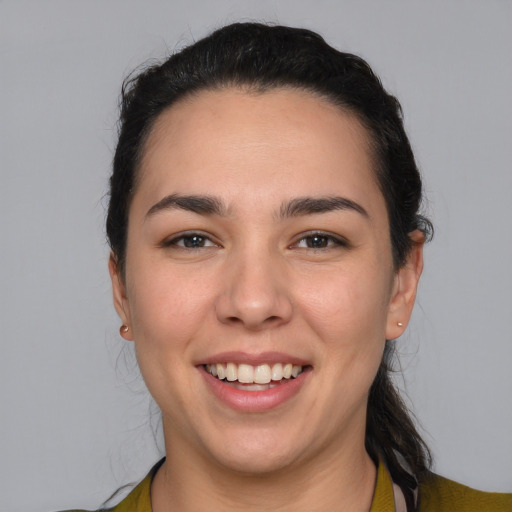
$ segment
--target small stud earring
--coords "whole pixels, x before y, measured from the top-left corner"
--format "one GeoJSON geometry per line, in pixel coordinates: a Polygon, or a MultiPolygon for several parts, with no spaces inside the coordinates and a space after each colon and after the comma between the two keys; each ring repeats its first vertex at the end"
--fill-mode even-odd
{"type": "Polygon", "coordinates": [[[403,325],[403,323],[401,322],[397,322],[397,325],[400,327],[404,326],[403,325]]]}
{"type": "Polygon", "coordinates": [[[120,328],[119,330],[121,335],[121,336],[129,331],[129,327],[127,325],[123,324],[120,328]]]}

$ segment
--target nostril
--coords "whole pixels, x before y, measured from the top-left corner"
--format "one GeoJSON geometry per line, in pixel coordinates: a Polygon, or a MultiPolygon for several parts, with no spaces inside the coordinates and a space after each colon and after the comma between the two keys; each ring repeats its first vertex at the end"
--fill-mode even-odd
{"type": "Polygon", "coordinates": [[[242,318],[233,315],[225,318],[224,322],[232,325],[243,324],[250,328],[261,328],[265,326],[269,326],[278,323],[282,321],[281,317],[277,315],[273,315],[266,318],[262,320],[252,320],[248,318],[242,318]]]}
{"type": "Polygon", "coordinates": [[[280,292],[279,293],[271,287],[267,287],[255,291],[254,286],[251,294],[238,281],[233,289],[221,294],[216,301],[215,306],[215,311],[217,319],[222,323],[237,326],[243,325],[252,330],[275,326],[288,321],[292,315],[292,309],[290,300],[280,292]]]}

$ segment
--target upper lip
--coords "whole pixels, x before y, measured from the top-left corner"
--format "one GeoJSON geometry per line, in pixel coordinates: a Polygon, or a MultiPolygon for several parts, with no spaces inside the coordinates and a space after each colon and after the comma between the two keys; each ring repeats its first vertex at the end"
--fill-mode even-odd
{"type": "Polygon", "coordinates": [[[300,366],[309,366],[311,363],[304,359],[293,355],[279,352],[272,351],[255,354],[233,351],[230,352],[224,352],[213,355],[200,360],[197,365],[201,365],[222,363],[249,364],[247,365],[258,366],[264,364],[289,363],[300,366]]]}

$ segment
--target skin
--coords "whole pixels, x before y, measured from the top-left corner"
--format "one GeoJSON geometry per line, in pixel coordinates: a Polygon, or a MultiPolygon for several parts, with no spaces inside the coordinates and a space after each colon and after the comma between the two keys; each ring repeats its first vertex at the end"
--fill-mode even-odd
{"type": "Polygon", "coordinates": [[[386,340],[400,337],[409,320],[422,267],[422,236],[417,232],[410,234],[416,243],[404,267],[396,270],[393,265],[386,205],[375,178],[365,130],[354,116],[310,93],[282,89],[259,94],[233,89],[201,92],[160,114],[146,144],[137,188],[130,208],[125,275],[118,274],[114,254],[110,261],[115,306],[123,323],[130,327],[124,338],[134,341],[140,367],[148,387],[162,411],[167,458],[152,484],[152,504],[155,511],[212,509],[221,510],[370,510],[377,470],[363,447],[368,392],[379,365],[386,340]],[[227,350],[256,354],[274,350],[305,359],[313,367],[299,393],[280,406],[265,412],[239,412],[215,398],[197,367],[201,360],[227,350]],[[359,205],[367,214],[349,208],[290,216],[279,216],[282,205],[300,197],[321,198],[330,196],[343,197],[359,205]],[[214,196],[227,207],[221,214],[198,214],[178,208],[164,208],[147,215],[153,206],[170,194],[214,196]],[[180,234],[203,236],[203,247],[185,248],[180,234]]]}

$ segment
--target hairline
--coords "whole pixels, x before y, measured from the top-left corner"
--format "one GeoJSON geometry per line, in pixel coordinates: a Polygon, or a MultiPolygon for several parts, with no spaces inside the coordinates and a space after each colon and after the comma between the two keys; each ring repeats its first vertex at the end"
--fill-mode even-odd
{"type": "Polygon", "coordinates": [[[174,107],[191,101],[203,93],[235,90],[249,95],[260,96],[264,94],[279,91],[301,92],[335,107],[343,114],[357,121],[363,130],[366,147],[372,166],[372,170],[379,188],[384,195],[380,178],[382,171],[378,155],[379,151],[374,132],[362,114],[351,106],[339,101],[327,92],[322,91],[312,85],[278,84],[231,80],[219,81],[212,84],[199,87],[185,92],[178,96],[176,100],[162,108],[146,125],[141,136],[141,141],[137,152],[130,195],[127,202],[127,214],[134,195],[142,178],[145,156],[151,149],[150,140],[155,131],[156,125],[163,115],[174,107]]]}

